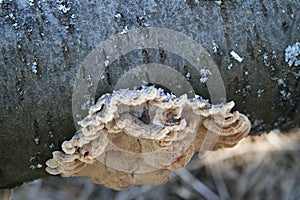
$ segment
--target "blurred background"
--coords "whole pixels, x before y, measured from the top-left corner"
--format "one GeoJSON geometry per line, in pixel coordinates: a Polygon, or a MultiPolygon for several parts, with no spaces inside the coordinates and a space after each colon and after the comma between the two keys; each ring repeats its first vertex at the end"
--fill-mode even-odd
{"type": "Polygon", "coordinates": [[[168,183],[160,186],[153,186],[149,185],[135,186],[123,191],[116,191],[94,183],[87,178],[83,177],[66,178],[58,177],[50,177],[33,181],[34,182],[24,184],[20,187],[14,189],[12,197],[13,200],[63,200],[67,199],[82,200],[104,199],[127,200],[133,199],[142,200],[152,200],[168,199],[172,200],[189,199],[279,199],[300,199],[300,128],[286,133],[282,133],[277,130],[271,132],[260,136],[252,136],[242,140],[236,147],[229,149],[222,149],[211,153],[204,158],[200,159],[195,154],[192,160],[185,169],[173,173],[172,177],[168,183]]]}

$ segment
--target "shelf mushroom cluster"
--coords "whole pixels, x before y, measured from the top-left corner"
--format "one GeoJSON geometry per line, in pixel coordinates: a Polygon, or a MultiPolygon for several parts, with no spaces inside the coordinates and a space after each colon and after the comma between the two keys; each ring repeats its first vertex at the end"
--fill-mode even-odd
{"type": "Polygon", "coordinates": [[[62,142],[62,151],[53,151],[53,158],[46,162],[46,171],[51,174],[65,176],[89,176],[93,181],[115,189],[125,189],[132,185],[145,184],[151,184],[155,185],[162,184],[168,181],[172,171],[182,168],[188,163],[195,152],[215,150],[234,146],[249,133],[251,126],[250,122],[246,116],[237,112],[231,113],[234,102],[217,105],[211,105],[200,98],[188,99],[186,95],[178,97],[164,93],[163,90],[152,87],[145,87],[139,90],[131,90],[123,89],[102,96],[89,110],[89,115],[78,123],[81,127],[70,140],[62,142]]]}

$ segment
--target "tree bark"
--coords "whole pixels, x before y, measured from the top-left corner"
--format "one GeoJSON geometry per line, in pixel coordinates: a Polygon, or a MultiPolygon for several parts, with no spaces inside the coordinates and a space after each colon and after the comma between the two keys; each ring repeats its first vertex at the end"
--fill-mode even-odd
{"type": "MultiPolygon", "coordinates": [[[[220,5],[213,1],[151,1],[141,0],[136,2],[110,1],[70,1],[66,0],[56,1],[14,1],[2,0],[0,4],[0,44],[1,48],[0,59],[0,125],[1,129],[0,152],[1,161],[0,172],[0,188],[8,188],[48,175],[44,169],[46,160],[51,157],[51,152],[60,148],[62,141],[70,138],[76,132],[72,114],[72,89],[76,75],[83,60],[94,48],[111,35],[124,31],[141,27],[160,27],[179,31],[199,42],[210,53],[220,72],[225,83],[227,99],[236,101],[236,109],[250,117],[253,126],[251,134],[257,134],[277,128],[287,130],[300,126],[300,85],[300,66],[289,65],[285,60],[285,48],[300,41],[300,2],[293,0],[271,0],[222,1],[220,5]],[[233,50],[243,58],[242,62],[237,61],[229,54],[233,50]]],[[[130,68],[139,64],[155,62],[173,66],[183,75],[189,64],[172,53],[153,48],[135,51],[123,56],[110,66],[107,72],[106,84],[98,91],[97,96],[105,92],[111,92],[118,78],[130,68]]],[[[199,95],[209,99],[209,95],[205,86],[198,81],[199,77],[195,76],[190,79],[191,84],[199,95]]]]}

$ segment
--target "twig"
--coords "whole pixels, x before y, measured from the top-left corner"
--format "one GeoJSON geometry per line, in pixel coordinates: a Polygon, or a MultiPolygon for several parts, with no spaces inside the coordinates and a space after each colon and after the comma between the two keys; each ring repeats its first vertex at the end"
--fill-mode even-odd
{"type": "Polygon", "coordinates": [[[193,176],[189,171],[183,168],[184,169],[179,170],[175,172],[185,183],[189,185],[196,191],[205,198],[211,200],[218,200],[220,199],[218,195],[217,195],[213,192],[204,184],[193,176]]]}
{"type": "Polygon", "coordinates": [[[221,166],[217,165],[213,166],[209,165],[210,170],[215,184],[218,191],[222,199],[231,199],[231,197],[230,196],[224,180],[219,167],[221,166]]]}

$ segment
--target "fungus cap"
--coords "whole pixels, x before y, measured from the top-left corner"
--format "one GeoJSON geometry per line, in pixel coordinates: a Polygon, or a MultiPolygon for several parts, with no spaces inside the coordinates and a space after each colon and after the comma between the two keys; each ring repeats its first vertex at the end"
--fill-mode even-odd
{"type": "Polygon", "coordinates": [[[200,150],[214,150],[234,146],[249,133],[251,126],[249,119],[239,112],[229,113],[234,106],[234,102],[217,105],[211,105],[204,100],[198,98],[188,99],[185,94],[177,98],[164,94],[161,89],[157,89],[153,87],[145,87],[140,90],[131,90],[123,89],[101,96],[96,104],[89,109],[89,115],[78,123],[82,128],[75,133],[71,140],[62,142],[62,151],[52,152],[53,158],[46,162],[46,171],[51,174],[59,174],[63,176],[89,176],[93,181],[115,189],[124,189],[130,186],[144,183],[156,185],[165,183],[173,171],[184,167],[189,161],[194,153],[200,150]]]}

